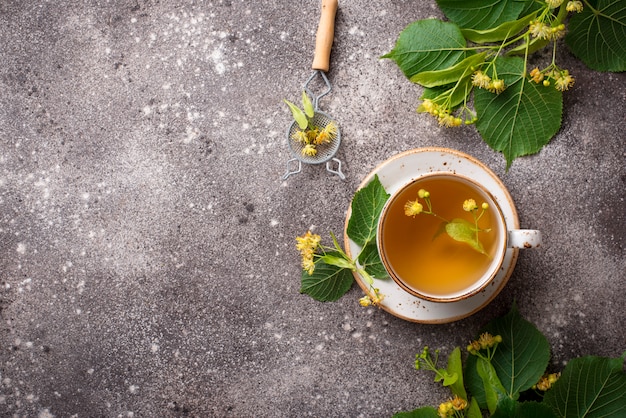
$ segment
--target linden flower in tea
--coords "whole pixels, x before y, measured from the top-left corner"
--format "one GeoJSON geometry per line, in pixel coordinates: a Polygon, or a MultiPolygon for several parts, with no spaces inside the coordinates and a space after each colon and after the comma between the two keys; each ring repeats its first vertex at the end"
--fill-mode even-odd
{"type": "Polygon", "coordinates": [[[284,100],[290,109],[299,129],[292,134],[291,139],[299,143],[303,146],[301,153],[305,156],[316,156],[318,151],[317,147],[321,145],[329,143],[334,140],[337,136],[338,131],[336,123],[333,121],[328,122],[325,126],[317,126],[313,124],[313,119],[315,114],[315,110],[311,101],[307,94],[303,90],[302,97],[303,110],[287,100],[284,100]]]}
{"type": "Polygon", "coordinates": [[[462,207],[465,212],[471,212],[473,219],[473,223],[464,219],[456,218],[450,221],[433,212],[432,204],[429,191],[421,188],[418,192],[418,199],[411,201],[407,201],[404,207],[404,212],[406,216],[413,217],[422,214],[430,215],[440,219],[443,223],[443,227],[448,235],[456,241],[467,243],[467,244],[480,253],[487,255],[481,242],[479,239],[478,234],[482,232],[490,232],[490,228],[483,229],[478,226],[478,222],[489,208],[488,203],[483,202],[480,207],[482,211],[478,213],[479,207],[474,199],[466,199],[463,203],[462,207]],[[420,203],[421,198],[424,203],[420,203]]]}

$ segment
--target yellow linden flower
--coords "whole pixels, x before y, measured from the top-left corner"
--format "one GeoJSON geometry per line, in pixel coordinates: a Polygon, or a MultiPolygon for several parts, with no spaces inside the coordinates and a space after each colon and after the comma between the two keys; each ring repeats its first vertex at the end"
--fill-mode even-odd
{"type": "Polygon", "coordinates": [[[377,288],[372,288],[373,293],[363,296],[363,297],[359,299],[359,304],[364,307],[367,307],[373,305],[377,306],[381,303],[385,296],[381,294],[377,288]]]}
{"type": "Polygon", "coordinates": [[[307,131],[306,130],[307,138],[306,143],[309,144],[311,144],[315,142],[315,140],[319,133],[319,130],[317,129],[311,129],[307,131]]]}
{"type": "Polygon", "coordinates": [[[485,332],[479,336],[479,339],[471,342],[470,343],[467,348],[468,352],[475,355],[478,351],[490,348],[502,342],[502,337],[499,335],[493,336],[489,333],[485,332]]]}
{"type": "Polygon", "coordinates": [[[322,130],[317,136],[314,141],[315,144],[318,145],[325,143],[329,143],[331,141],[331,137],[330,136],[326,131],[322,130]]]}
{"type": "Polygon", "coordinates": [[[487,89],[491,81],[491,78],[487,75],[482,72],[483,71],[477,70],[472,76],[472,84],[480,88],[487,89]]]}
{"type": "Polygon", "coordinates": [[[447,113],[441,113],[438,118],[438,122],[440,126],[449,127],[455,127],[459,126],[463,123],[462,122],[461,118],[456,117],[447,113]]]}
{"type": "Polygon", "coordinates": [[[531,23],[529,29],[532,36],[537,38],[544,39],[549,39],[550,35],[550,27],[544,23],[536,20],[531,23]]]}
{"type": "Polygon", "coordinates": [[[574,12],[581,13],[583,9],[583,5],[581,1],[569,1],[566,6],[566,10],[570,12],[574,12]]]}
{"type": "Polygon", "coordinates": [[[317,154],[317,150],[313,144],[307,144],[301,151],[303,155],[308,156],[314,156],[317,154]]]}
{"type": "Polygon", "coordinates": [[[299,130],[295,132],[294,133],[292,136],[293,139],[301,143],[306,144],[308,141],[308,137],[305,131],[301,131],[299,130]]]}
{"type": "Polygon", "coordinates": [[[453,399],[451,401],[453,409],[457,411],[461,411],[467,408],[468,404],[466,400],[462,398],[461,398],[457,395],[455,395],[453,399]]]}
{"type": "Polygon", "coordinates": [[[506,86],[503,79],[494,79],[489,85],[487,89],[491,92],[494,93],[499,94],[505,90],[506,86]]]}
{"type": "Polygon", "coordinates": [[[449,417],[454,415],[454,409],[452,404],[453,403],[449,401],[440,404],[437,412],[438,412],[439,417],[444,418],[449,417]]]}
{"type": "Polygon", "coordinates": [[[565,70],[556,78],[555,83],[555,88],[558,90],[563,91],[567,90],[574,85],[575,79],[571,76],[567,70],[565,70]]]}
{"type": "Polygon", "coordinates": [[[532,79],[535,83],[539,83],[544,80],[544,75],[536,66],[530,73],[530,75],[532,79]]]}
{"type": "Polygon", "coordinates": [[[490,348],[497,344],[501,342],[502,340],[501,336],[498,335],[494,337],[490,333],[484,332],[486,333],[482,333],[479,337],[478,342],[482,350],[483,349],[490,348]]]}
{"type": "Polygon", "coordinates": [[[427,198],[431,195],[430,194],[427,190],[423,189],[419,189],[418,192],[418,196],[421,198],[427,198]]]}
{"type": "Polygon", "coordinates": [[[420,105],[417,110],[419,112],[426,112],[432,115],[434,115],[436,110],[438,110],[439,106],[431,100],[429,99],[425,99],[420,105]]]}
{"type": "Polygon", "coordinates": [[[564,23],[554,27],[551,27],[550,30],[549,39],[554,40],[554,39],[558,39],[564,36],[565,34],[565,27],[564,23]]]}
{"type": "Polygon", "coordinates": [[[300,252],[302,259],[302,268],[310,275],[313,273],[315,266],[313,258],[316,250],[319,245],[321,241],[321,237],[316,234],[312,234],[311,231],[307,231],[307,233],[302,236],[296,238],[296,249],[300,252]]]}
{"type": "Polygon", "coordinates": [[[405,204],[404,209],[405,215],[408,216],[412,216],[414,217],[419,214],[423,211],[423,205],[416,200],[414,201],[409,201],[405,204]]]}
{"type": "Polygon", "coordinates": [[[472,341],[467,347],[467,351],[472,354],[473,354],[477,353],[481,349],[480,345],[478,341],[472,341]]]}
{"type": "Polygon", "coordinates": [[[478,207],[475,200],[473,199],[468,199],[463,202],[463,210],[467,212],[470,212],[477,209],[478,207]]]}
{"type": "Polygon", "coordinates": [[[556,8],[560,6],[563,2],[563,0],[546,0],[546,4],[551,8],[556,8]]]}
{"type": "Polygon", "coordinates": [[[374,294],[370,296],[372,303],[377,306],[381,303],[385,296],[380,293],[378,288],[374,288],[373,290],[374,294]]]}
{"type": "Polygon", "coordinates": [[[533,389],[537,389],[544,392],[550,389],[556,382],[560,376],[560,373],[554,373],[550,374],[546,374],[540,378],[540,380],[536,383],[538,384],[533,385],[533,389]]]}
{"type": "Polygon", "coordinates": [[[311,275],[313,274],[315,268],[315,264],[313,259],[312,256],[310,257],[303,257],[302,260],[302,266],[303,270],[307,271],[308,274],[311,275]]]}
{"type": "Polygon", "coordinates": [[[334,121],[330,121],[322,131],[329,135],[332,138],[334,138],[337,134],[338,131],[337,126],[334,121]]]}
{"type": "Polygon", "coordinates": [[[321,236],[317,234],[313,234],[309,229],[304,235],[300,237],[296,237],[297,244],[296,246],[298,250],[307,249],[311,249],[315,250],[321,241],[321,236]]]}

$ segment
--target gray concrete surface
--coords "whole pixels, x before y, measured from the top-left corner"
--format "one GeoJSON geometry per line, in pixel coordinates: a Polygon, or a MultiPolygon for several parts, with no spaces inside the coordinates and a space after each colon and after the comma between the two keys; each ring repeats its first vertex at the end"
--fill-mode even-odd
{"type": "Polygon", "coordinates": [[[392,62],[377,59],[392,48],[401,29],[415,19],[440,15],[434,1],[340,2],[330,76],[335,90],[320,105],[340,122],[343,140],[338,156],[344,162],[345,182],[316,166],[305,166],[301,174],[281,181],[289,155],[284,133],[291,118],[281,99],[296,100],[310,71],[319,2],[158,0],[67,1],[3,0],[0,9],[0,416],[41,417],[384,417],[425,404],[437,404],[448,394],[412,366],[415,354],[426,344],[447,351],[470,340],[481,325],[506,312],[515,299],[523,315],[547,335],[553,349],[553,366],[558,369],[568,358],[588,354],[618,356],[626,349],[625,244],[625,74],[602,74],[589,70],[562,48],[557,59],[576,76],[576,85],[566,95],[562,130],[540,154],[516,160],[507,173],[504,158],[487,147],[473,128],[444,131],[429,117],[415,113],[420,88],[409,83],[392,62]],[[346,209],[359,182],[379,163],[399,152],[427,145],[458,149],[481,159],[502,178],[517,203],[522,225],[543,230],[544,248],[522,253],[508,286],[488,307],[466,319],[443,326],[409,323],[380,310],[357,306],[361,291],[356,286],[337,303],[319,303],[299,294],[299,260],[293,238],[312,227],[326,239],[330,230],[341,236],[346,209]]]}

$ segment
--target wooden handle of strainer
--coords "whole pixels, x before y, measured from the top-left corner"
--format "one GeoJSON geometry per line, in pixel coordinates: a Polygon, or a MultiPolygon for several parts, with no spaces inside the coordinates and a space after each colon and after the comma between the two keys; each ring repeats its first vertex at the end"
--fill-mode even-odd
{"type": "Polygon", "coordinates": [[[334,29],[335,17],[338,5],[338,0],[322,0],[321,15],[316,36],[316,43],[315,52],[312,69],[327,72],[329,69],[331,50],[334,38],[334,29]]]}

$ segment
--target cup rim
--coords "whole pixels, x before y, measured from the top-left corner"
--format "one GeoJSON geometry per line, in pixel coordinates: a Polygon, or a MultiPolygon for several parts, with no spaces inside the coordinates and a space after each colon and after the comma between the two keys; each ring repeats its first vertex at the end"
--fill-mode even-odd
{"type": "Polygon", "coordinates": [[[497,201],[491,192],[476,181],[464,175],[448,171],[434,171],[417,176],[399,187],[387,201],[383,207],[377,225],[377,229],[376,240],[378,252],[382,263],[385,269],[394,282],[405,291],[419,298],[435,302],[442,302],[444,303],[455,302],[469,298],[479,293],[492,283],[502,266],[504,261],[508,243],[508,229],[504,215],[497,201]],[[392,203],[402,192],[415,183],[431,177],[450,177],[456,179],[460,179],[478,189],[487,196],[490,201],[489,203],[495,210],[499,226],[500,236],[498,240],[499,247],[494,256],[494,261],[491,262],[486,272],[488,272],[488,278],[485,273],[476,283],[481,283],[477,288],[470,287],[458,294],[451,295],[450,297],[442,296],[436,296],[421,292],[409,286],[401,279],[396,275],[388,260],[382,245],[382,232],[384,219],[392,203]]]}

